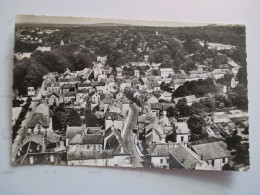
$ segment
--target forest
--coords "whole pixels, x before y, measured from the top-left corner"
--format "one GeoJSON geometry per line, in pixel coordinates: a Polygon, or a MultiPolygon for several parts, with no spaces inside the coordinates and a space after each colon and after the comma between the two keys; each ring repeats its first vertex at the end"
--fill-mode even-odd
{"type": "MultiPolygon", "coordinates": [[[[14,56],[13,85],[13,89],[19,91],[19,95],[26,95],[26,86],[34,86],[36,90],[40,85],[42,81],[42,76],[49,72],[63,72],[67,67],[71,70],[81,70],[87,67],[91,68],[98,55],[107,57],[106,65],[114,68],[125,65],[130,62],[144,61],[144,55],[149,55],[149,63],[161,63],[161,67],[172,67],[177,73],[180,68],[186,71],[194,70],[196,68],[195,64],[205,64],[213,68],[226,58],[219,59],[219,53],[226,57],[230,57],[243,67],[246,75],[245,26],[220,26],[212,25],[200,27],[157,27],[135,26],[111,26],[107,25],[101,26],[95,26],[87,25],[83,26],[61,25],[53,26],[28,24],[16,26],[16,34],[20,34],[16,37],[14,51],[23,53],[26,52],[31,52],[31,57],[18,60],[14,56]],[[207,48],[207,42],[213,42],[233,45],[237,47],[230,50],[223,50],[219,51],[207,48]],[[32,43],[28,41],[21,40],[20,37],[29,35],[41,39],[43,43],[32,43]],[[60,30],[51,34],[37,34],[35,30],[56,29],[60,30]],[[36,49],[39,46],[51,47],[51,50],[43,52],[36,49]],[[204,46],[200,45],[200,41],[204,43],[204,46]],[[61,46],[61,40],[65,45],[61,46]]],[[[241,79],[246,80],[244,75],[241,79]]]]}

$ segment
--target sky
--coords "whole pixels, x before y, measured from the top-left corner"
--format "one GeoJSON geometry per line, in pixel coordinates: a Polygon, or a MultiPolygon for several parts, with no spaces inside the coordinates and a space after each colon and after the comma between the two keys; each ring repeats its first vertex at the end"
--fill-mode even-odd
{"type": "Polygon", "coordinates": [[[209,25],[209,23],[201,23],[185,22],[165,21],[145,20],[124,19],[99,18],[93,18],[73,17],[64,17],[52,16],[20,15],[16,15],[16,19],[15,20],[17,24],[22,23],[28,23],[49,24],[74,24],[85,25],[103,23],[107,23],[124,24],[128,25],[149,26],[158,26],[171,27],[192,26],[202,26],[209,25]]]}

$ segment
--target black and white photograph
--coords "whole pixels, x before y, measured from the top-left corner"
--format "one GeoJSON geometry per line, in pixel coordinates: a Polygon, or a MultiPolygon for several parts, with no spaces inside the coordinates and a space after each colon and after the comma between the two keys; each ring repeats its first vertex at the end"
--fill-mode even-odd
{"type": "Polygon", "coordinates": [[[246,36],[246,26],[242,24],[198,23],[145,20],[44,16],[30,15],[16,15],[14,32],[15,34],[13,64],[12,109],[11,163],[15,166],[38,166],[43,165],[109,167],[204,170],[211,171],[246,171],[250,170],[249,145],[249,129],[246,36]]]}

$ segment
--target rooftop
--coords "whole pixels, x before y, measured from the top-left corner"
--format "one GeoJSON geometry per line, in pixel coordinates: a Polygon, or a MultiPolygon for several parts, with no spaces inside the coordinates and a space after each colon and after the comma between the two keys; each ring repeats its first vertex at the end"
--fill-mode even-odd
{"type": "Polygon", "coordinates": [[[230,156],[230,152],[229,151],[226,147],[226,144],[222,141],[218,141],[220,142],[204,143],[206,144],[193,145],[192,148],[201,158],[202,156],[202,160],[218,159],[219,158],[228,157],[230,156]]]}

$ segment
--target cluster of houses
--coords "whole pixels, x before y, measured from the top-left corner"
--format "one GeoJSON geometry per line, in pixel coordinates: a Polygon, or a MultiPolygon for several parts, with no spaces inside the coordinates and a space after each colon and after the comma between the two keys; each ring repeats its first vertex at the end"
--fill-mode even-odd
{"type": "MultiPolygon", "coordinates": [[[[26,131],[26,135],[17,153],[16,163],[23,164],[55,164],[132,167],[131,158],[133,152],[129,150],[125,140],[128,124],[135,121],[129,121],[132,113],[131,104],[138,110],[134,131],[136,135],[136,143],[143,143],[135,146],[139,153],[141,161],[147,161],[150,167],[161,168],[178,168],[212,170],[221,170],[224,164],[228,163],[230,153],[226,148],[225,143],[221,141],[190,146],[189,142],[191,133],[185,120],[179,121],[172,117],[168,117],[166,110],[175,106],[181,98],[172,99],[172,93],[161,90],[161,83],[166,83],[174,91],[186,81],[210,78],[223,78],[227,71],[219,70],[208,72],[204,66],[198,66],[198,70],[192,71],[188,74],[181,70],[178,74],[171,68],[161,68],[155,64],[150,65],[150,69],[141,74],[139,66],[134,66],[132,76],[122,67],[118,67],[114,70],[104,65],[106,59],[99,56],[99,63],[95,63],[92,69],[88,68],[73,72],[68,69],[63,73],[50,73],[44,76],[42,87],[35,91],[33,87],[28,87],[28,96],[41,98],[35,100],[38,104],[26,131]],[[65,135],[53,130],[53,122],[50,107],[55,107],[64,104],[65,108],[78,110],[88,109],[104,122],[104,126],[98,126],[89,127],[85,125],[77,126],[67,126],[65,135]],[[153,75],[153,70],[159,71],[159,76],[153,75]]],[[[229,121],[223,121],[221,113],[215,113],[210,121],[211,125],[229,121]]],[[[189,106],[201,99],[194,96],[187,96],[186,99],[189,106]]],[[[230,113],[228,118],[234,118],[243,113],[230,113]]],[[[85,119],[85,114],[80,114],[81,119],[85,119]]],[[[237,84],[234,79],[232,87],[237,84]]],[[[208,134],[212,132],[209,127],[208,134]]]]}

